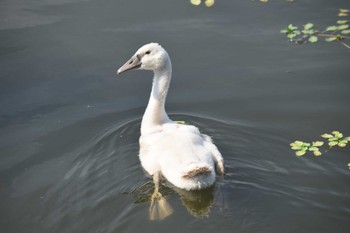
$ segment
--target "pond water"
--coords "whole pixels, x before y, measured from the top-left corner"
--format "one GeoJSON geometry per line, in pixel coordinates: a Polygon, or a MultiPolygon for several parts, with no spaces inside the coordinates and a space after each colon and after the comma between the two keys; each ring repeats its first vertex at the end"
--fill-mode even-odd
{"type": "Polygon", "coordinates": [[[350,193],[349,148],[335,148],[318,158],[310,154],[297,158],[288,145],[294,140],[315,141],[322,133],[338,130],[350,136],[350,64],[350,52],[338,43],[297,45],[288,42],[279,31],[290,23],[301,25],[310,21],[322,27],[332,25],[337,19],[338,8],[350,8],[341,0],[326,1],[298,0],[291,2],[274,0],[265,4],[251,0],[223,1],[217,0],[213,7],[193,6],[186,0],[167,1],[85,0],[15,0],[0,3],[0,136],[0,227],[5,233],[20,232],[202,232],[348,232],[350,225],[350,193]],[[217,178],[215,186],[207,190],[196,192],[186,192],[175,188],[165,182],[161,189],[173,213],[161,222],[149,220],[150,196],[153,190],[151,180],[142,169],[138,157],[138,142],[140,123],[150,93],[152,73],[144,71],[133,71],[117,77],[116,70],[142,45],[149,42],[158,42],[169,51],[173,65],[173,77],[166,105],[170,118],[198,126],[202,132],[211,136],[222,153],[226,163],[226,176],[217,178]]]}

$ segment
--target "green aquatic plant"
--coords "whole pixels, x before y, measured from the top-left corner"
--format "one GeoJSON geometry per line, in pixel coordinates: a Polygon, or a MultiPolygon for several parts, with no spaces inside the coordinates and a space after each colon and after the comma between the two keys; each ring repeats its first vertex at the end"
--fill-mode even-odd
{"type": "MultiPolygon", "coordinates": [[[[309,142],[305,142],[298,140],[295,141],[291,143],[290,142],[291,149],[295,151],[296,156],[301,156],[305,155],[308,151],[312,152],[315,156],[319,156],[322,155],[321,148],[325,143],[322,141],[309,142]]],[[[333,147],[337,146],[343,148],[347,146],[347,145],[350,141],[350,137],[344,137],[344,136],[341,132],[337,131],[333,131],[330,133],[325,133],[321,135],[322,138],[327,139],[329,148],[331,149],[333,147]]],[[[348,166],[350,170],[350,162],[348,166]]]]}
{"type": "Polygon", "coordinates": [[[326,139],[328,139],[328,144],[331,148],[335,146],[344,147],[346,147],[348,142],[350,141],[350,137],[344,137],[343,134],[338,131],[334,131],[330,134],[331,133],[326,133],[320,136],[326,139]]]}
{"type": "MultiPolygon", "coordinates": [[[[286,36],[290,41],[298,44],[302,44],[307,42],[314,43],[318,42],[319,38],[323,38],[327,42],[337,42],[341,44],[350,50],[350,46],[343,41],[350,39],[350,36],[347,35],[350,34],[349,24],[349,20],[343,19],[337,20],[335,25],[328,26],[323,30],[315,29],[313,23],[306,23],[302,28],[298,28],[298,27],[291,24],[286,28],[281,30],[280,32],[286,35],[286,36]]],[[[347,17],[350,11],[350,10],[346,9],[339,9],[338,17],[347,17]]]]}
{"type": "MultiPolygon", "coordinates": [[[[210,7],[214,5],[215,4],[215,0],[205,0],[204,3],[206,7],[210,7]]],[[[192,5],[196,5],[197,6],[201,4],[203,2],[200,0],[190,0],[190,2],[192,5]]]]}
{"type": "Polygon", "coordinates": [[[301,156],[305,154],[308,151],[312,151],[315,156],[319,156],[322,154],[318,148],[324,144],[324,142],[320,141],[309,143],[301,141],[294,141],[294,142],[290,144],[291,148],[292,149],[296,151],[297,152],[295,152],[297,156],[301,156]]]}

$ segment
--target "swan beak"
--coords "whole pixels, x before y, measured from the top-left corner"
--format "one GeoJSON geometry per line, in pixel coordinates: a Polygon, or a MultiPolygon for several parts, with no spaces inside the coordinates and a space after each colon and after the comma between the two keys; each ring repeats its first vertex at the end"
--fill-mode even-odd
{"type": "Polygon", "coordinates": [[[120,74],[126,71],[139,68],[142,65],[141,60],[139,55],[136,55],[134,56],[130,59],[122,66],[118,69],[117,74],[120,74]]]}

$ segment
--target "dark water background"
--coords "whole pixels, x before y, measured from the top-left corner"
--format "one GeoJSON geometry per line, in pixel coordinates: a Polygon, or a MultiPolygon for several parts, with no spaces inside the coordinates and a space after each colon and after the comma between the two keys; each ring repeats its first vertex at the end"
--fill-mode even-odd
{"type": "Polygon", "coordinates": [[[302,158],[295,157],[288,144],[297,139],[308,141],[317,140],[320,134],[334,130],[350,135],[350,52],[337,43],[321,43],[299,46],[290,43],[278,32],[290,23],[298,25],[311,22],[323,27],[334,24],[339,8],[350,8],[350,4],[340,0],[320,0],[270,1],[266,4],[250,0],[219,1],[211,8],[193,6],[186,0],[127,1],[123,0],[14,0],[0,2],[0,228],[3,233],[23,232],[248,232],[348,232],[350,225],[350,171],[346,168],[350,159],[349,148],[335,149],[318,158],[309,155],[302,158]],[[140,122],[150,91],[152,74],[144,71],[132,72],[116,78],[115,72],[140,46],[149,42],[159,42],[167,49],[172,59],[174,75],[167,101],[167,110],[172,118],[196,125],[204,132],[212,136],[223,155],[227,165],[227,175],[210,190],[194,193],[163,187],[167,199],[175,212],[163,221],[150,221],[148,215],[149,201],[152,185],[140,166],[137,155],[140,122]]]}

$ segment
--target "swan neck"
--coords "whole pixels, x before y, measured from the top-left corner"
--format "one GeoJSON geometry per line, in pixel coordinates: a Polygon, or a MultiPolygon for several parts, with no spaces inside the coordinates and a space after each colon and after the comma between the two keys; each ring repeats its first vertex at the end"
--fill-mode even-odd
{"type": "Polygon", "coordinates": [[[147,107],[142,120],[141,130],[141,134],[146,132],[155,130],[159,126],[166,123],[171,122],[165,110],[165,102],[170,83],[172,70],[171,69],[171,63],[169,62],[165,69],[161,70],[154,71],[153,83],[152,84],[152,89],[147,107]]]}

